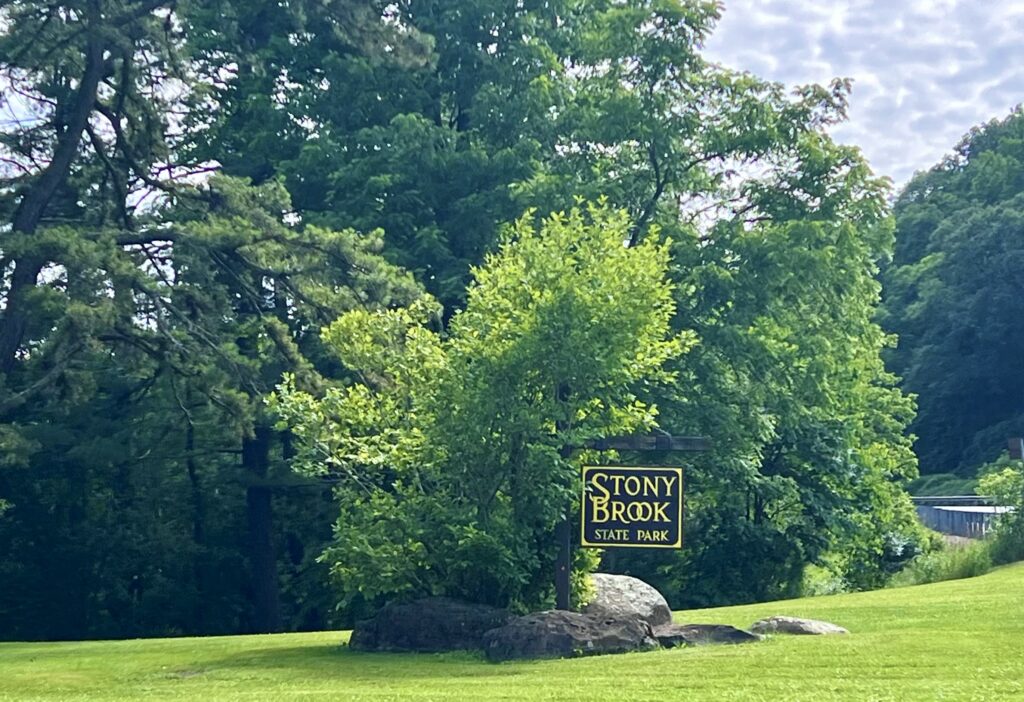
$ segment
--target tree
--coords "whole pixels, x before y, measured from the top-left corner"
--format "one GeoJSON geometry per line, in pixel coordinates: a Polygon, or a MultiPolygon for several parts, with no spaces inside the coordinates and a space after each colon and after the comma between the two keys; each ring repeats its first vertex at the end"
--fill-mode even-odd
{"type": "MultiPolygon", "coordinates": [[[[262,398],[286,369],[311,383],[317,383],[319,344],[315,330],[349,307],[406,303],[419,292],[413,280],[379,257],[380,236],[283,222],[292,209],[286,192],[273,180],[254,187],[238,179],[204,177],[210,166],[190,160],[191,133],[179,129],[208,107],[205,78],[217,70],[191,53],[200,22],[213,20],[198,5],[89,1],[50,4],[7,3],[0,59],[15,109],[27,118],[2,135],[8,172],[2,202],[13,223],[2,236],[3,306],[0,321],[0,443],[5,451],[0,488],[11,503],[0,529],[13,557],[4,565],[27,592],[48,593],[48,557],[34,550],[33,543],[61,543],[65,564],[124,561],[98,570],[65,597],[76,616],[32,627],[47,602],[4,610],[5,631],[31,637],[280,629],[284,626],[278,588],[296,583],[281,573],[276,555],[287,545],[293,567],[308,560],[303,553],[319,529],[309,508],[298,523],[279,527],[272,520],[274,503],[295,516],[294,499],[276,491],[288,454],[288,437],[273,433],[262,398]],[[189,538],[176,537],[146,507],[186,509],[189,538]],[[228,578],[216,571],[227,551],[248,577],[228,578]],[[177,586],[192,596],[178,608],[158,604],[177,586]],[[126,521],[117,538],[104,538],[119,517],[126,521]],[[216,618],[209,616],[218,600],[226,605],[216,618]],[[46,513],[67,515],[46,526],[46,513]],[[209,608],[198,603],[209,590],[213,600],[209,608]],[[169,548],[166,560],[145,555],[169,548]],[[124,422],[114,429],[99,416],[124,422]]],[[[362,19],[382,17],[361,4],[356,8],[362,19]]]]}
{"type": "Polygon", "coordinates": [[[613,202],[630,209],[637,223],[630,241],[645,237],[644,221],[673,236],[673,273],[678,290],[676,328],[695,331],[700,343],[677,366],[680,388],[657,396],[662,426],[678,434],[699,433],[712,436],[716,450],[694,460],[689,479],[688,547],[681,556],[608,554],[611,567],[631,569],[660,584],[677,603],[698,605],[784,596],[798,590],[805,564],[828,559],[852,587],[871,587],[926,545],[902,486],[916,474],[915,459],[902,432],[914,411],[880,363],[879,352],[891,342],[873,320],[880,292],[874,276],[892,248],[883,180],[875,177],[856,149],[834,145],[824,128],[845,118],[848,83],[800,87],[789,93],[782,86],[705,64],[696,49],[717,18],[716,5],[663,3],[597,4],[579,41],[582,68],[573,78],[571,107],[559,112],[569,129],[549,172],[526,187],[539,198],[566,189],[610,193],[613,202]]]}
{"type": "Polygon", "coordinates": [[[990,546],[992,561],[997,565],[1024,560],[1024,467],[1019,459],[1011,459],[1004,453],[995,461],[981,468],[980,472],[981,476],[977,489],[978,494],[993,497],[996,504],[1012,508],[1000,516],[994,538],[990,546]]]}
{"type": "MultiPolygon", "coordinates": [[[[187,199],[151,215],[160,227],[99,239],[65,229],[52,233],[68,250],[52,249],[55,262],[67,263],[67,276],[44,287],[50,307],[72,318],[109,290],[117,314],[94,325],[89,345],[72,360],[59,383],[38,401],[9,416],[8,432],[23,449],[16,455],[26,469],[7,483],[14,505],[5,517],[14,562],[24,566],[51,558],[35,551],[31,539],[48,541],[63,533],[74,556],[63,564],[114,562],[63,595],[82,619],[61,619],[49,630],[36,620],[36,629],[52,636],[149,632],[267,630],[285,627],[278,587],[296,585],[280,573],[277,555],[286,548],[297,566],[319,550],[317,522],[304,521],[317,512],[317,485],[307,483],[304,515],[292,503],[299,496],[275,495],[277,484],[301,488],[287,473],[288,438],[273,431],[262,400],[286,369],[310,386],[320,382],[316,365],[322,354],[315,331],[340,310],[409,301],[419,290],[408,276],[394,270],[375,253],[376,238],[312,228],[290,229],[279,220],[289,208],[285,192],[273,183],[255,189],[232,179],[214,178],[203,191],[204,199],[187,199]],[[191,593],[179,607],[161,609],[153,600],[172,594],[174,583],[191,593]],[[225,597],[231,604],[218,618],[203,618],[213,604],[199,604],[207,598],[225,597]],[[275,503],[285,512],[304,516],[291,524],[276,526],[272,518],[275,503]],[[182,540],[158,516],[165,508],[190,537],[182,540]],[[110,613],[106,619],[86,603],[97,598],[109,601],[110,613]],[[173,569],[147,554],[166,547],[173,569]],[[69,515],[66,523],[44,516],[47,506],[69,515]],[[222,572],[216,566],[226,562],[249,577],[222,572]],[[119,520],[121,540],[111,538],[110,524],[119,520]],[[96,270],[116,270],[113,280],[97,276],[96,270]]],[[[30,573],[17,573],[25,585],[49,572],[37,565],[30,573]]],[[[11,611],[20,627],[22,611],[11,611]]],[[[37,586],[26,591],[50,592],[37,586]]]]}
{"type": "Polygon", "coordinates": [[[200,383],[188,392],[225,409],[222,421],[234,430],[246,484],[246,511],[255,616],[252,628],[262,631],[282,628],[272,518],[273,483],[284,471],[291,450],[288,439],[273,432],[273,420],[263,408],[264,399],[285,371],[295,374],[306,388],[320,383],[317,361],[323,356],[315,331],[339,312],[354,307],[384,306],[407,302],[419,293],[411,277],[386,263],[378,254],[380,240],[350,231],[336,232],[310,226],[295,230],[283,225],[279,218],[290,209],[286,192],[273,182],[254,189],[226,177],[211,180],[212,206],[189,205],[165,214],[175,229],[174,246],[167,263],[174,268],[167,332],[181,337],[181,372],[200,383]]]}
{"type": "Polygon", "coordinates": [[[893,369],[904,378],[903,387],[918,396],[919,413],[912,427],[924,473],[956,472],[968,476],[979,465],[995,459],[1008,437],[1024,433],[1024,414],[1019,399],[1024,389],[1024,376],[1016,350],[1024,342],[1019,291],[1024,269],[1022,201],[1018,194],[1024,179],[1024,116],[1018,111],[1006,118],[971,130],[952,155],[929,171],[917,175],[902,192],[896,205],[897,243],[895,260],[885,272],[885,325],[900,336],[901,344],[889,357],[893,369]]]}
{"type": "Polygon", "coordinates": [[[684,311],[702,342],[683,362],[680,401],[662,401],[665,422],[715,436],[717,450],[690,470],[689,546],[671,589],[692,604],[718,603],[726,592],[732,600],[761,600],[797,594],[805,564],[828,560],[851,587],[876,587],[888,572],[917,553],[925,544],[901,485],[916,475],[915,459],[903,430],[913,413],[911,401],[900,394],[878,355],[891,342],[873,320],[879,293],[872,269],[890,241],[879,188],[863,181],[866,171],[850,177],[856,198],[862,198],[859,216],[845,220],[775,220],[748,228],[723,222],[702,246],[677,253],[685,279],[678,287],[701,291],[684,311]],[[745,559],[728,559],[729,551],[747,553],[745,559]]]}
{"type": "MultiPolygon", "coordinates": [[[[132,211],[128,203],[164,153],[165,120],[161,114],[169,102],[154,88],[164,71],[173,72],[173,35],[165,23],[168,3],[153,1],[126,7],[122,3],[88,0],[63,4],[9,3],[5,10],[5,31],[0,44],[0,65],[14,111],[26,115],[21,127],[3,135],[3,144],[8,175],[3,181],[4,209],[10,216],[10,228],[4,237],[5,304],[0,324],[0,369],[9,391],[15,394],[4,405],[24,403],[54,380],[68,363],[69,349],[82,346],[80,340],[60,345],[65,352],[52,354],[53,367],[32,383],[18,383],[19,354],[50,332],[55,319],[39,306],[46,298],[36,293],[37,279],[52,257],[46,247],[54,247],[54,238],[39,234],[40,225],[69,219],[98,228],[113,226],[131,227],[132,211]],[[80,158],[83,139],[91,148],[88,158],[80,158]],[[81,189],[91,190],[96,197],[81,199],[81,189]]],[[[59,323],[54,338],[76,334],[69,323],[59,323]]]]}
{"type": "Polygon", "coordinates": [[[590,439],[652,427],[657,409],[636,397],[641,385],[670,381],[662,365],[685,349],[689,336],[668,334],[673,305],[667,280],[668,246],[651,241],[626,249],[630,222],[623,213],[598,206],[546,218],[537,228],[530,215],[519,220],[474,275],[465,310],[455,315],[444,337],[429,327],[438,310],[424,301],[411,308],[382,312],[350,311],[324,330],[324,337],[346,367],[361,377],[356,384],[327,390],[321,399],[297,390],[293,380],[284,385],[274,406],[299,440],[297,463],[305,473],[334,477],[341,514],[335,526],[335,541],[325,554],[346,604],[358,595],[373,600],[387,595],[444,594],[505,606],[536,607],[550,598],[556,545],[550,535],[556,523],[568,516],[578,496],[578,464],[570,451],[590,439]]]}
{"type": "Polygon", "coordinates": [[[878,295],[870,276],[891,245],[885,225],[884,183],[873,177],[856,150],[834,146],[823,129],[845,118],[848,83],[787,88],[705,63],[697,50],[719,15],[715,3],[594,2],[507,5],[490,1],[459,6],[419,2],[404,9],[403,22],[435,38],[436,62],[386,72],[348,55],[320,64],[293,61],[285,50],[261,54],[264,70],[295,83],[281,94],[280,109],[308,131],[298,155],[278,157],[268,172],[283,174],[303,218],[386,230],[385,254],[415,270],[420,281],[444,302],[447,316],[463,306],[466,272],[495,246],[497,227],[527,207],[558,212],[577,196],[602,197],[631,213],[630,243],[637,243],[654,223],[676,240],[673,252],[684,298],[675,325],[680,331],[698,328],[709,363],[686,369],[709,389],[704,396],[658,397],[677,434],[699,429],[717,438],[719,450],[697,470],[715,471],[722,460],[743,467],[706,496],[704,514],[712,519],[718,499],[751,500],[751,508],[720,513],[745,537],[737,542],[718,538],[714,520],[690,533],[707,557],[701,569],[716,599],[738,591],[738,581],[755,584],[746,599],[793,591],[805,563],[854,541],[862,551],[839,566],[858,585],[870,584],[920,547],[911,508],[899,486],[916,470],[901,431],[912,411],[876,362],[884,338],[868,320],[878,295]],[[726,561],[736,547],[765,554],[747,573],[732,573],[726,561]],[[811,267],[821,280],[776,272],[786,264],[811,267]],[[804,335],[797,334],[805,317],[823,320],[804,335]],[[866,428],[854,430],[844,424],[851,417],[866,428]],[[765,569],[774,561],[783,565],[778,575],[765,569]],[[846,476],[834,486],[832,472],[846,476]],[[367,82],[375,86],[367,105],[367,82]]]}

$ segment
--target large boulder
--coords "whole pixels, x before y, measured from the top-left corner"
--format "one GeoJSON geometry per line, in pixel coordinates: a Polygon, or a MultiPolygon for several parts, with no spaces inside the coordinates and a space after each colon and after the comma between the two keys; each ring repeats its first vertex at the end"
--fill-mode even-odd
{"type": "Polygon", "coordinates": [[[654,636],[662,646],[667,647],[686,645],[735,644],[754,642],[763,640],[762,636],[727,625],[705,624],[689,624],[683,625],[669,624],[653,628],[654,636]]]}
{"type": "Polygon", "coordinates": [[[592,577],[596,592],[594,599],[580,611],[584,613],[602,619],[626,619],[636,617],[648,623],[653,627],[670,624],[672,620],[672,614],[667,602],[660,592],[646,582],[630,576],[599,573],[594,573],[592,577]]]}
{"type": "Polygon", "coordinates": [[[760,634],[766,634],[779,633],[805,635],[819,635],[848,634],[847,629],[825,621],[784,616],[774,616],[755,622],[751,627],[751,631],[760,634]]]}
{"type": "Polygon", "coordinates": [[[368,651],[402,651],[435,652],[481,648],[483,633],[507,623],[510,615],[504,610],[441,597],[433,597],[400,604],[389,604],[372,619],[358,623],[351,636],[350,645],[353,649],[368,651]]]}
{"type": "Polygon", "coordinates": [[[557,610],[529,614],[512,619],[505,625],[487,632],[483,639],[483,648],[488,659],[495,662],[516,659],[559,658],[650,650],[660,647],[652,635],[650,625],[634,617],[618,620],[600,618],[586,614],[557,610]]]}

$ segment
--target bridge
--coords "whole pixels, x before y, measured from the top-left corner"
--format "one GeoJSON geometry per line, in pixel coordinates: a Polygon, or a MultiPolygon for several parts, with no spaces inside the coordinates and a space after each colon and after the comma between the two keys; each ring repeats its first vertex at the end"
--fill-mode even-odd
{"type": "Polygon", "coordinates": [[[982,496],[924,496],[911,498],[915,505],[919,517],[925,526],[944,534],[976,539],[982,538],[993,529],[999,516],[1013,510],[1013,508],[994,504],[994,498],[982,496]]]}

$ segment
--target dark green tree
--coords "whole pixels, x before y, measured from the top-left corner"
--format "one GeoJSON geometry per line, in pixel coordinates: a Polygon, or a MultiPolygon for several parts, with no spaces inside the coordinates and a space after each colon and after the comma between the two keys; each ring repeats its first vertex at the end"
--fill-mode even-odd
{"type": "Polygon", "coordinates": [[[896,255],[885,273],[885,325],[900,336],[900,345],[889,355],[893,370],[902,377],[904,389],[918,396],[918,415],[912,426],[923,472],[973,474],[977,466],[995,459],[1003,449],[1007,438],[1024,434],[1024,373],[1017,353],[1024,341],[1019,290],[1024,276],[1024,211],[1020,194],[1024,178],[1024,116],[1019,112],[972,130],[949,157],[929,171],[918,174],[904,189],[896,204],[896,255]]]}
{"type": "Polygon", "coordinates": [[[0,530],[5,547],[4,569],[29,597],[1,612],[11,636],[105,636],[202,631],[270,630],[306,625],[301,607],[319,607],[312,624],[322,626],[327,603],[300,590],[324,592],[310,565],[328,529],[315,515],[328,493],[314,483],[297,488],[285,467],[289,438],[273,431],[262,400],[286,369],[311,384],[318,383],[319,328],[346,309],[407,302],[418,293],[414,281],[379,257],[380,236],[283,222],[292,209],[286,191],[272,180],[257,187],[229,178],[196,179],[211,166],[190,161],[191,134],[180,130],[194,112],[209,108],[202,71],[210,68],[193,55],[188,30],[212,18],[191,4],[100,2],[7,4],[0,60],[13,108],[26,116],[2,136],[7,170],[2,203],[12,222],[0,241],[4,276],[0,339],[0,445],[4,449],[0,491],[9,503],[0,530]],[[71,579],[73,566],[90,575],[55,596],[55,571],[71,579]],[[74,616],[42,621],[41,609],[58,612],[46,597],[65,603],[74,616]],[[274,525],[274,502],[296,521],[274,525]],[[292,598],[282,615],[280,587],[292,598]],[[177,607],[165,605],[177,592],[183,599],[177,607]],[[313,499],[302,509],[301,488],[313,499]]]}

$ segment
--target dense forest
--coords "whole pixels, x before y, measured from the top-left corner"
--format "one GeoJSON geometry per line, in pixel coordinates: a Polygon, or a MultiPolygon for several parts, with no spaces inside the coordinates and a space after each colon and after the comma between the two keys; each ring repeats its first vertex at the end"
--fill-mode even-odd
{"type": "Polygon", "coordinates": [[[0,83],[5,110],[16,116],[0,133],[0,532],[0,639],[60,639],[303,630],[345,625],[394,597],[441,593],[523,609],[551,605],[555,525],[574,508],[580,462],[611,459],[576,449],[596,437],[657,431],[711,437],[714,450],[698,456],[665,453],[655,461],[686,465],[686,546],[669,552],[574,552],[577,575],[602,567],[635,574],[657,585],[675,606],[749,602],[800,594],[810,564],[852,589],[873,588],[935,541],[917,522],[905,486],[923,470],[971,474],[1021,432],[1020,303],[1019,193],[1024,185],[1024,115],[972,131],[950,159],[916,178],[896,197],[855,148],[835,143],[827,130],[845,119],[850,83],[786,87],[706,61],[700,51],[721,13],[718,3],[675,0],[268,1],[78,0],[2,4],[0,83]]]}
{"type": "Polygon", "coordinates": [[[903,379],[905,388],[918,396],[918,412],[912,425],[922,472],[973,475],[979,465],[994,460],[1005,447],[1007,438],[1024,436],[1024,368],[1019,361],[1024,342],[1020,293],[1024,272],[1021,208],[1024,202],[1024,115],[1018,111],[1006,118],[973,129],[942,164],[913,178],[894,204],[897,235],[894,257],[884,274],[886,326],[899,335],[899,347],[892,353],[891,366],[903,379]]]}

